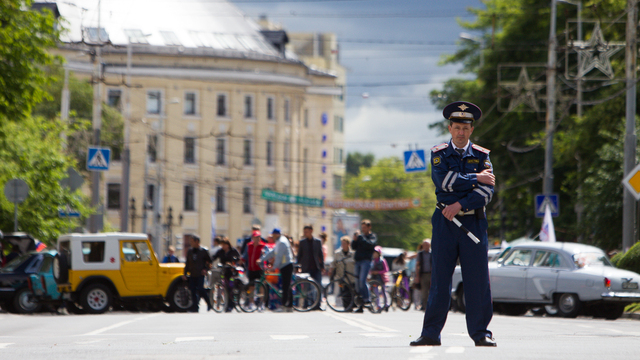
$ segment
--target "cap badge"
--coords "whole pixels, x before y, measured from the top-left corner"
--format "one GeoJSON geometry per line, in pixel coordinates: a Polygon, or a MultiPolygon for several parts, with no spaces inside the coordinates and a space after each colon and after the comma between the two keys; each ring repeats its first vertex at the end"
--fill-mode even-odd
{"type": "Polygon", "coordinates": [[[469,108],[469,107],[464,104],[460,104],[462,105],[458,106],[461,111],[463,111],[469,108]]]}

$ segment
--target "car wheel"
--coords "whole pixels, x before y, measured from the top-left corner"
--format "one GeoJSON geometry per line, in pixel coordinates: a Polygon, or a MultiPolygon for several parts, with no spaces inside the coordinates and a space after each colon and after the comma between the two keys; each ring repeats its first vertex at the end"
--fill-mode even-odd
{"type": "Polygon", "coordinates": [[[88,285],[82,292],[81,297],[81,304],[84,311],[91,314],[100,314],[106,312],[110,307],[112,300],[111,292],[108,287],[103,284],[97,283],[88,285]]]}
{"type": "Polygon", "coordinates": [[[625,307],[624,305],[610,304],[605,304],[599,309],[598,310],[598,314],[608,320],[615,320],[619,318],[623,315],[625,307]]]}
{"type": "Polygon", "coordinates": [[[580,310],[581,303],[577,295],[569,293],[565,293],[558,296],[556,305],[558,312],[562,317],[569,318],[576,318],[580,310]]]}
{"type": "Polygon", "coordinates": [[[53,276],[57,284],[61,284],[68,283],[68,274],[69,266],[68,257],[66,251],[62,251],[56,255],[53,260],[53,264],[52,268],[53,276]]]}
{"type": "Polygon", "coordinates": [[[37,311],[41,308],[41,305],[34,299],[32,291],[26,288],[23,288],[16,293],[14,299],[13,306],[16,312],[23,314],[33,313],[37,311]]]}
{"type": "Polygon", "coordinates": [[[174,285],[169,293],[168,298],[169,303],[172,310],[176,312],[185,312],[189,310],[193,305],[193,301],[190,290],[186,282],[180,282],[174,285]]]}

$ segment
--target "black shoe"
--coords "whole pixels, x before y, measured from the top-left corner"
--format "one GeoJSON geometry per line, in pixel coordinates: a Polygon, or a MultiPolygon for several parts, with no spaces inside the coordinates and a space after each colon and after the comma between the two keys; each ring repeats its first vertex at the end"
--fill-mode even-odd
{"type": "Polygon", "coordinates": [[[363,313],[364,311],[365,310],[361,307],[360,307],[352,312],[357,313],[363,313]]]}
{"type": "Polygon", "coordinates": [[[420,336],[417,340],[411,342],[409,346],[440,346],[441,344],[440,340],[435,340],[424,336],[420,336]]]}
{"type": "Polygon", "coordinates": [[[476,341],[475,342],[475,346],[478,347],[495,347],[498,345],[497,344],[493,338],[489,337],[485,337],[481,339],[476,341]]]}

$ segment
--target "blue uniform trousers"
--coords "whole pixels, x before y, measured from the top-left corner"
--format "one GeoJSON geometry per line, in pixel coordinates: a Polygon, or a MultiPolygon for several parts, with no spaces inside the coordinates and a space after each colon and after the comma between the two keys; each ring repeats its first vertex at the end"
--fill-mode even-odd
{"type": "Polygon", "coordinates": [[[440,340],[440,335],[445,323],[450,306],[451,299],[452,277],[458,257],[460,259],[463,281],[463,286],[466,305],[466,318],[468,334],[475,341],[493,335],[487,328],[492,318],[493,311],[488,270],[487,250],[488,250],[487,219],[478,220],[474,215],[459,216],[463,225],[482,241],[477,244],[452,222],[448,220],[442,215],[441,210],[437,209],[432,217],[433,233],[431,245],[432,253],[432,281],[423,323],[422,336],[440,340]]]}

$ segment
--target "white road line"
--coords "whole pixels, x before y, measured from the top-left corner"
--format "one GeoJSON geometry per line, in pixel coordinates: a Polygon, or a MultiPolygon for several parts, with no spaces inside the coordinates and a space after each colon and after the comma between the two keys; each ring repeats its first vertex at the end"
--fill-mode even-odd
{"type": "Polygon", "coordinates": [[[274,340],[299,340],[308,338],[308,336],[306,335],[270,335],[270,337],[274,340]]]}
{"type": "Polygon", "coordinates": [[[3,349],[10,345],[16,344],[14,343],[0,343],[0,349],[3,349]]]}
{"type": "Polygon", "coordinates": [[[372,323],[367,321],[333,313],[325,312],[324,315],[328,316],[346,323],[349,325],[360,328],[368,332],[398,332],[398,330],[393,329],[378,325],[372,323]]]}
{"type": "Polygon", "coordinates": [[[155,316],[157,316],[157,314],[153,314],[145,316],[136,318],[132,320],[124,321],[99,329],[93,331],[80,336],[90,336],[97,335],[110,330],[129,324],[134,322],[137,321],[149,318],[155,316]]]}
{"type": "Polygon", "coordinates": [[[401,335],[397,334],[387,333],[382,333],[378,332],[376,333],[361,333],[360,335],[368,337],[375,337],[384,338],[397,337],[401,335]]]}
{"type": "Polygon", "coordinates": [[[465,349],[464,347],[450,347],[444,351],[446,352],[444,353],[453,354],[457,354],[464,353],[465,349]]]}
{"type": "Polygon", "coordinates": [[[211,336],[201,336],[199,337],[179,337],[174,340],[174,342],[178,343],[179,342],[201,341],[213,341],[215,337],[211,336]]]}

